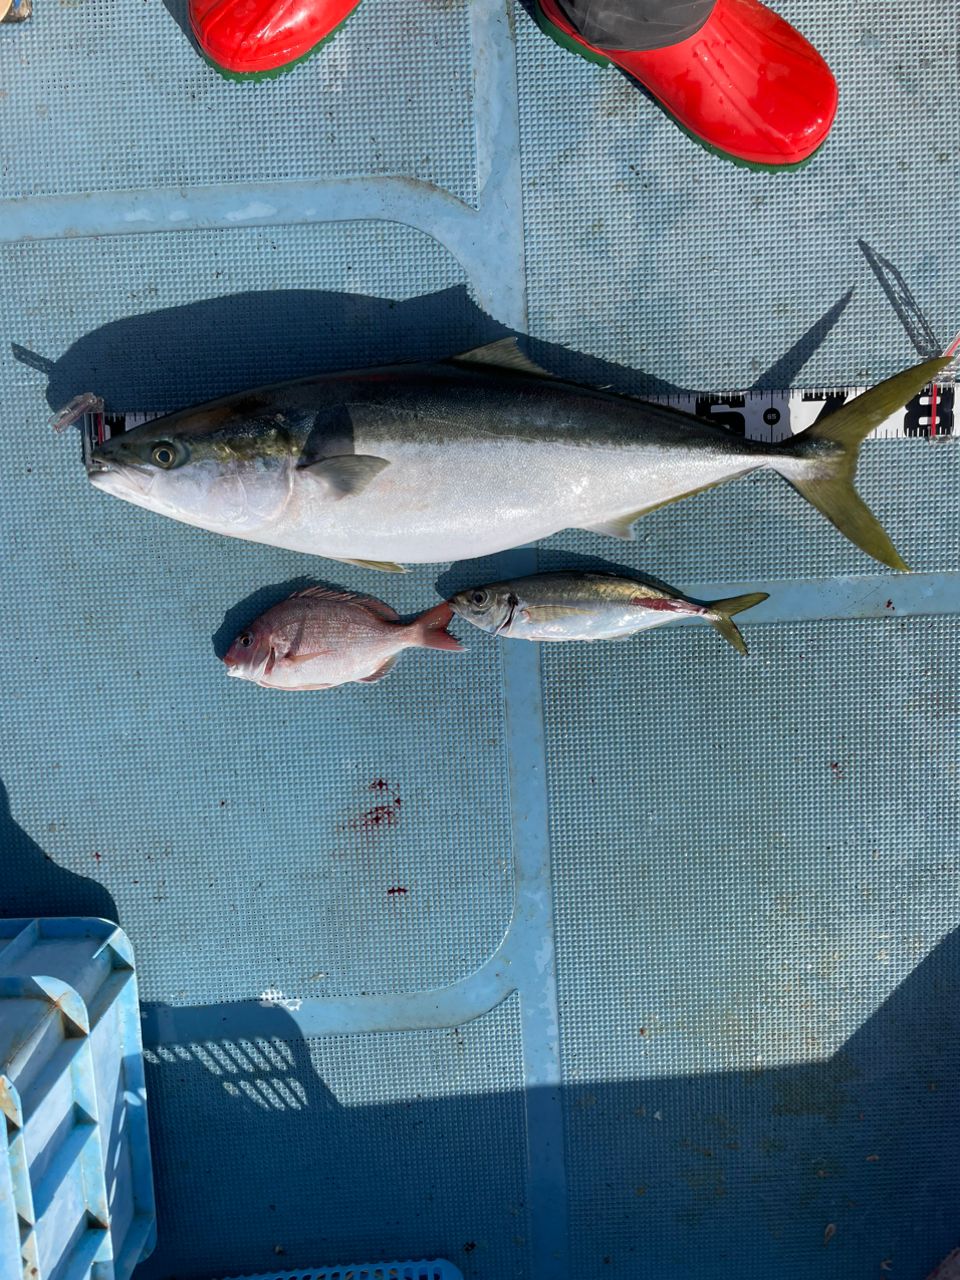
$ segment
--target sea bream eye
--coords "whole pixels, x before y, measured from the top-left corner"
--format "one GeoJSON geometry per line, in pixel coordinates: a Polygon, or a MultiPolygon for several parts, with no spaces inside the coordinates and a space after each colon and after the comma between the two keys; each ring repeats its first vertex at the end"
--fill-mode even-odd
{"type": "Polygon", "coordinates": [[[173,466],[176,460],[176,453],[172,445],[166,443],[162,443],[157,445],[153,448],[151,456],[155,465],[163,469],[168,469],[173,466]]]}
{"type": "Polygon", "coordinates": [[[249,632],[245,632],[237,639],[241,647],[246,648],[250,647],[253,642],[253,635],[249,632]]]}

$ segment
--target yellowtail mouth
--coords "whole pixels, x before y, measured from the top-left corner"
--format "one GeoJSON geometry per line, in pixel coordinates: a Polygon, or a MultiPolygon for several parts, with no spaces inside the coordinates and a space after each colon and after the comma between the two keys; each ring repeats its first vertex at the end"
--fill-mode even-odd
{"type": "Polygon", "coordinates": [[[121,466],[111,463],[102,462],[95,457],[87,469],[88,480],[96,488],[116,496],[125,496],[131,493],[145,495],[150,491],[152,478],[146,469],[128,465],[121,466]]]}

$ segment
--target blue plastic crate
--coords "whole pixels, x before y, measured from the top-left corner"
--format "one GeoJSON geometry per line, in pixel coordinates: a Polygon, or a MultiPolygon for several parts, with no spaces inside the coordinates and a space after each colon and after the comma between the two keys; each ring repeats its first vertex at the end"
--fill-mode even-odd
{"type": "Polygon", "coordinates": [[[9,1145],[8,1133],[9,1123],[7,1119],[7,1101],[5,1097],[0,1102],[0,1111],[4,1114],[5,1120],[0,1126],[0,1260],[6,1257],[17,1257],[20,1246],[19,1226],[16,1206],[14,1201],[12,1175],[8,1151],[9,1145]]]}
{"type": "Polygon", "coordinates": [[[351,1264],[296,1271],[274,1272],[231,1278],[231,1280],[464,1280],[461,1271],[449,1261],[438,1259],[431,1261],[424,1260],[418,1261],[351,1264]]]}
{"type": "Polygon", "coordinates": [[[155,1243],[155,1214],[135,973],[129,942],[121,930],[105,920],[67,918],[0,921],[0,1105],[7,1120],[0,1156],[0,1280],[94,1277],[98,1280],[125,1280],[155,1243]]]}
{"type": "Polygon", "coordinates": [[[2,1280],[17,1280],[21,1275],[47,1277],[59,1269],[71,1276],[109,1274],[93,1267],[109,1256],[107,1196],[100,1129],[96,1119],[94,1075],[87,1014],[83,1001],[69,985],[50,979],[0,975],[0,1099],[6,1122],[0,1148],[5,1157],[19,1237],[12,1252],[5,1247],[0,1259],[2,1280]]]}

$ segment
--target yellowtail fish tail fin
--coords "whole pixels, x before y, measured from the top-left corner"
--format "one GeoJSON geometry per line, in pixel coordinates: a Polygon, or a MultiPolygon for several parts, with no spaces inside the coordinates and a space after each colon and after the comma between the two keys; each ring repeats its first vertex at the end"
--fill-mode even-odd
{"type": "Polygon", "coordinates": [[[411,625],[416,633],[413,643],[421,647],[454,651],[463,651],[463,645],[451,634],[446,629],[453,616],[453,610],[448,604],[444,603],[429,610],[416,619],[411,625]]]}
{"type": "Polygon", "coordinates": [[[937,358],[912,367],[876,385],[782,445],[783,451],[805,461],[802,468],[784,467],[782,473],[799,493],[818,510],[845,536],[873,558],[895,570],[908,571],[908,567],[880,523],[855,491],[854,482],[860,446],[867,435],[922,390],[950,363],[950,358],[937,358]]]}
{"type": "Polygon", "coordinates": [[[865,391],[794,438],[792,442],[795,446],[801,442],[826,441],[856,450],[868,433],[901,408],[931,382],[952,362],[952,355],[932,359],[908,368],[865,391]]]}
{"type": "Polygon", "coordinates": [[[768,598],[768,593],[757,592],[711,602],[705,615],[707,620],[739,653],[746,655],[748,651],[741,632],[733,621],[733,616],[760,604],[768,598]]]}
{"type": "Polygon", "coordinates": [[[788,478],[795,489],[816,508],[847,538],[876,560],[897,571],[909,572],[910,568],[896,548],[880,522],[859,496],[853,486],[853,466],[848,466],[846,470],[833,475],[800,478],[792,476],[788,478]]]}

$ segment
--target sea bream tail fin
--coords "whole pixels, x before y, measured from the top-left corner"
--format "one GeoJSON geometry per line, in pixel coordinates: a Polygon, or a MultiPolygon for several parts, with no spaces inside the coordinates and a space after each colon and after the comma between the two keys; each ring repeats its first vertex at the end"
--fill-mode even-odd
{"type": "Polygon", "coordinates": [[[756,592],[735,597],[713,601],[707,606],[706,619],[741,655],[747,655],[747,646],[739,629],[733,621],[733,616],[753,607],[768,599],[768,593],[756,592]]]}
{"type": "Polygon", "coordinates": [[[446,629],[453,617],[453,610],[449,604],[443,603],[432,608],[417,618],[410,625],[415,634],[412,642],[415,646],[452,651],[463,651],[463,645],[446,629]]]}
{"type": "Polygon", "coordinates": [[[781,472],[799,493],[816,508],[845,536],[869,555],[893,569],[907,571],[908,567],[880,523],[856,492],[854,482],[860,445],[868,434],[915,396],[951,362],[952,357],[930,360],[909,368],[866,391],[825,418],[783,444],[784,452],[804,461],[802,468],[786,465],[781,472]]]}

